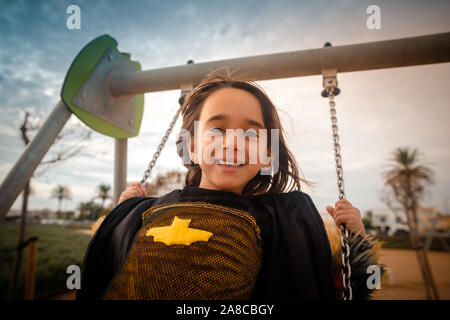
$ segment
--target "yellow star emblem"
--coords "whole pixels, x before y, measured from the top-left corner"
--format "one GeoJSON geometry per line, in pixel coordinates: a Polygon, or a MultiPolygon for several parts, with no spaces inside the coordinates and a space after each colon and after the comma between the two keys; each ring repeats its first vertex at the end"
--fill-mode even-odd
{"type": "Polygon", "coordinates": [[[175,216],[170,226],[150,228],[146,233],[146,236],[153,236],[155,242],[162,242],[168,246],[177,244],[189,246],[192,243],[198,241],[208,241],[213,234],[213,233],[199,229],[189,228],[189,225],[192,219],[181,219],[175,216]]]}

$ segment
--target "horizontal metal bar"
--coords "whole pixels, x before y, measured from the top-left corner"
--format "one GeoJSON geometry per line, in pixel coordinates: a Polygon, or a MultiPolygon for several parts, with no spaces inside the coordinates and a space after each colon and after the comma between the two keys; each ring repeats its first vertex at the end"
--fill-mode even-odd
{"type": "Polygon", "coordinates": [[[55,139],[64,126],[67,121],[70,117],[72,113],[70,109],[61,101],[59,101],[41,128],[36,135],[27,146],[25,150],[15,164],[1,184],[0,189],[0,221],[2,221],[18,196],[24,189],[42,159],[53,143],[55,139]]]}
{"type": "Polygon", "coordinates": [[[323,69],[337,69],[338,73],[430,64],[450,62],[450,32],[437,34],[407,38],[357,44],[272,54],[177,66],[150,70],[121,73],[115,74],[110,78],[109,87],[112,94],[116,96],[167,90],[179,89],[181,84],[191,82],[195,87],[209,71],[224,66],[228,66],[232,69],[238,68],[244,72],[250,72],[254,81],[305,76],[320,75],[323,69]]]}

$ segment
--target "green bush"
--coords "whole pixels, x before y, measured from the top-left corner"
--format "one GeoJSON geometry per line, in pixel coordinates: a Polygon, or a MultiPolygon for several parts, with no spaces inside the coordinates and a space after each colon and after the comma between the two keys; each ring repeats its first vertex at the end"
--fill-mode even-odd
{"type": "MultiPolygon", "coordinates": [[[[85,234],[80,233],[70,228],[56,225],[28,225],[26,229],[26,240],[31,235],[39,237],[37,260],[37,266],[35,286],[35,295],[36,299],[45,299],[67,290],[66,286],[66,282],[68,275],[66,272],[68,266],[73,264],[81,267],[86,249],[90,240],[90,236],[85,234]]],[[[0,224],[0,299],[6,299],[8,292],[10,277],[17,244],[19,224],[16,222],[5,222],[0,224]]],[[[20,299],[23,297],[26,260],[26,250],[24,250],[22,257],[21,270],[19,281],[17,288],[17,293],[15,298],[20,299]]]]}

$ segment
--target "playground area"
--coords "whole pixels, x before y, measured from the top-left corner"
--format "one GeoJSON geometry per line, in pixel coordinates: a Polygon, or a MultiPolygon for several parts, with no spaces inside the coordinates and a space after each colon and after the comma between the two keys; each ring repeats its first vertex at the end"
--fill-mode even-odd
{"type": "MultiPolygon", "coordinates": [[[[90,238],[91,230],[86,228],[70,228],[63,226],[32,225],[28,230],[29,234],[35,234],[40,238],[39,246],[36,299],[41,300],[71,300],[75,299],[75,291],[69,290],[63,291],[66,277],[65,269],[68,264],[74,264],[81,265],[84,251],[88,244],[90,238]]],[[[389,269],[382,281],[380,290],[375,290],[372,299],[377,300],[426,300],[426,295],[415,250],[395,248],[381,248],[379,262],[389,269]]],[[[450,252],[433,250],[428,252],[428,257],[431,269],[437,288],[440,300],[450,300],[450,252]]],[[[1,229],[2,251],[12,253],[15,242],[15,237],[18,226],[14,223],[8,223],[3,225],[1,229]]],[[[3,256],[4,277],[3,286],[6,290],[9,278],[7,277],[12,261],[12,256],[3,256]]]]}
{"type": "MultiPolygon", "coordinates": [[[[426,295],[421,276],[418,262],[414,251],[405,249],[381,249],[380,263],[384,264],[391,270],[390,275],[382,282],[382,286],[380,290],[376,290],[373,296],[372,300],[426,300],[426,295]]],[[[441,300],[450,300],[450,273],[447,271],[450,270],[450,252],[442,252],[430,251],[428,254],[429,261],[438,292],[441,300]]],[[[69,292],[54,298],[61,300],[70,300],[75,299],[75,292],[69,292]]]]}
{"type": "MultiPolygon", "coordinates": [[[[422,300],[426,299],[426,294],[422,278],[418,261],[414,250],[406,249],[382,249],[379,262],[381,264],[385,264],[391,271],[384,281],[380,290],[376,290],[373,296],[373,300],[422,300]]],[[[450,300],[450,252],[445,252],[429,251],[428,256],[429,262],[439,295],[440,300],[450,300]]]]}
{"type": "Polygon", "coordinates": [[[191,298],[220,299],[330,299],[342,279],[342,300],[365,299],[365,283],[371,268],[384,264],[386,271],[371,300],[450,300],[450,218],[448,124],[449,111],[445,97],[450,72],[450,26],[442,12],[449,12],[450,5],[414,5],[410,11],[399,5],[355,4],[330,8],[330,3],[308,6],[300,2],[263,4],[235,7],[217,2],[170,6],[143,1],[136,9],[129,5],[85,4],[78,6],[34,5],[34,10],[8,4],[8,17],[0,17],[5,26],[0,43],[6,54],[0,54],[0,101],[3,116],[0,131],[0,300],[67,300],[82,299],[100,299],[119,282],[117,299],[154,300],[184,300],[181,291],[191,298]],[[324,235],[318,214],[335,221],[337,245],[332,248],[334,268],[328,250],[334,243],[324,235]],[[377,262],[370,241],[358,241],[351,234],[363,231],[384,243],[377,262]],[[396,16],[395,23],[381,27],[381,10],[390,16],[396,16]],[[244,294],[232,286],[245,282],[233,279],[230,274],[246,279],[244,294]],[[410,22],[424,20],[424,10],[429,10],[429,27],[410,22]],[[199,241],[207,254],[203,255],[190,243],[199,241]],[[240,243],[252,238],[251,246],[240,251],[240,243]],[[222,284],[208,279],[210,268],[222,284]],[[56,24],[63,13],[69,14],[65,24],[56,24]],[[31,20],[19,30],[17,21],[31,20]],[[215,290],[230,291],[223,298],[215,290]],[[179,255],[167,258],[163,250],[179,255]],[[21,15],[33,11],[32,20],[21,15]],[[161,264],[153,257],[161,251],[161,264]],[[235,250],[242,260],[231,257],[235,250]],[[225,245],[217,249],[223,235],[225,245]],[[134,254],[147,257],[135,261],[134,254]],[[332,271],[337,285],[333,288],[332,271]]]}

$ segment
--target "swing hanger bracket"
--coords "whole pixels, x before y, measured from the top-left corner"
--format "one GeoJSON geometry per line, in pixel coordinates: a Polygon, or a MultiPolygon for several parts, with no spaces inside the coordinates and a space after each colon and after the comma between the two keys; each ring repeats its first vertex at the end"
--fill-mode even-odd
{"type": "Polygon", "coordinates": [[[73,102],[76,106],[113,125],[131,134],[134,130],[135,97],[131,95],[115,97],[109,91],[106,84],[112,73],[119,72],[132,72],[136,70],[129,62],[129,55],[118,52],[116,49],[110,47],[99,62],[94,70],[81,88],[74,97],[73,102]]]}
{"type": "Polygon", "coordinates": [[[338,87],[337,74],[337,69],[324,69],[326,70],[322,70],[323,85],[323,89],[324,89],[321,93],[322,97],[329,97],[329,93],[331,89],[332,91],[332,95],[335,96],[339,95],[340,91],[338,87]]]}
{"type": "Polygon", "coordinates": [[[180,85],[181,92],[179,100],[180,107],[184,102],[185,100],[187,95],[188,95],[192,92],[193,88],[193,86],[192,82],[187,82],[189,83],[184,83],[180,85]]]}

